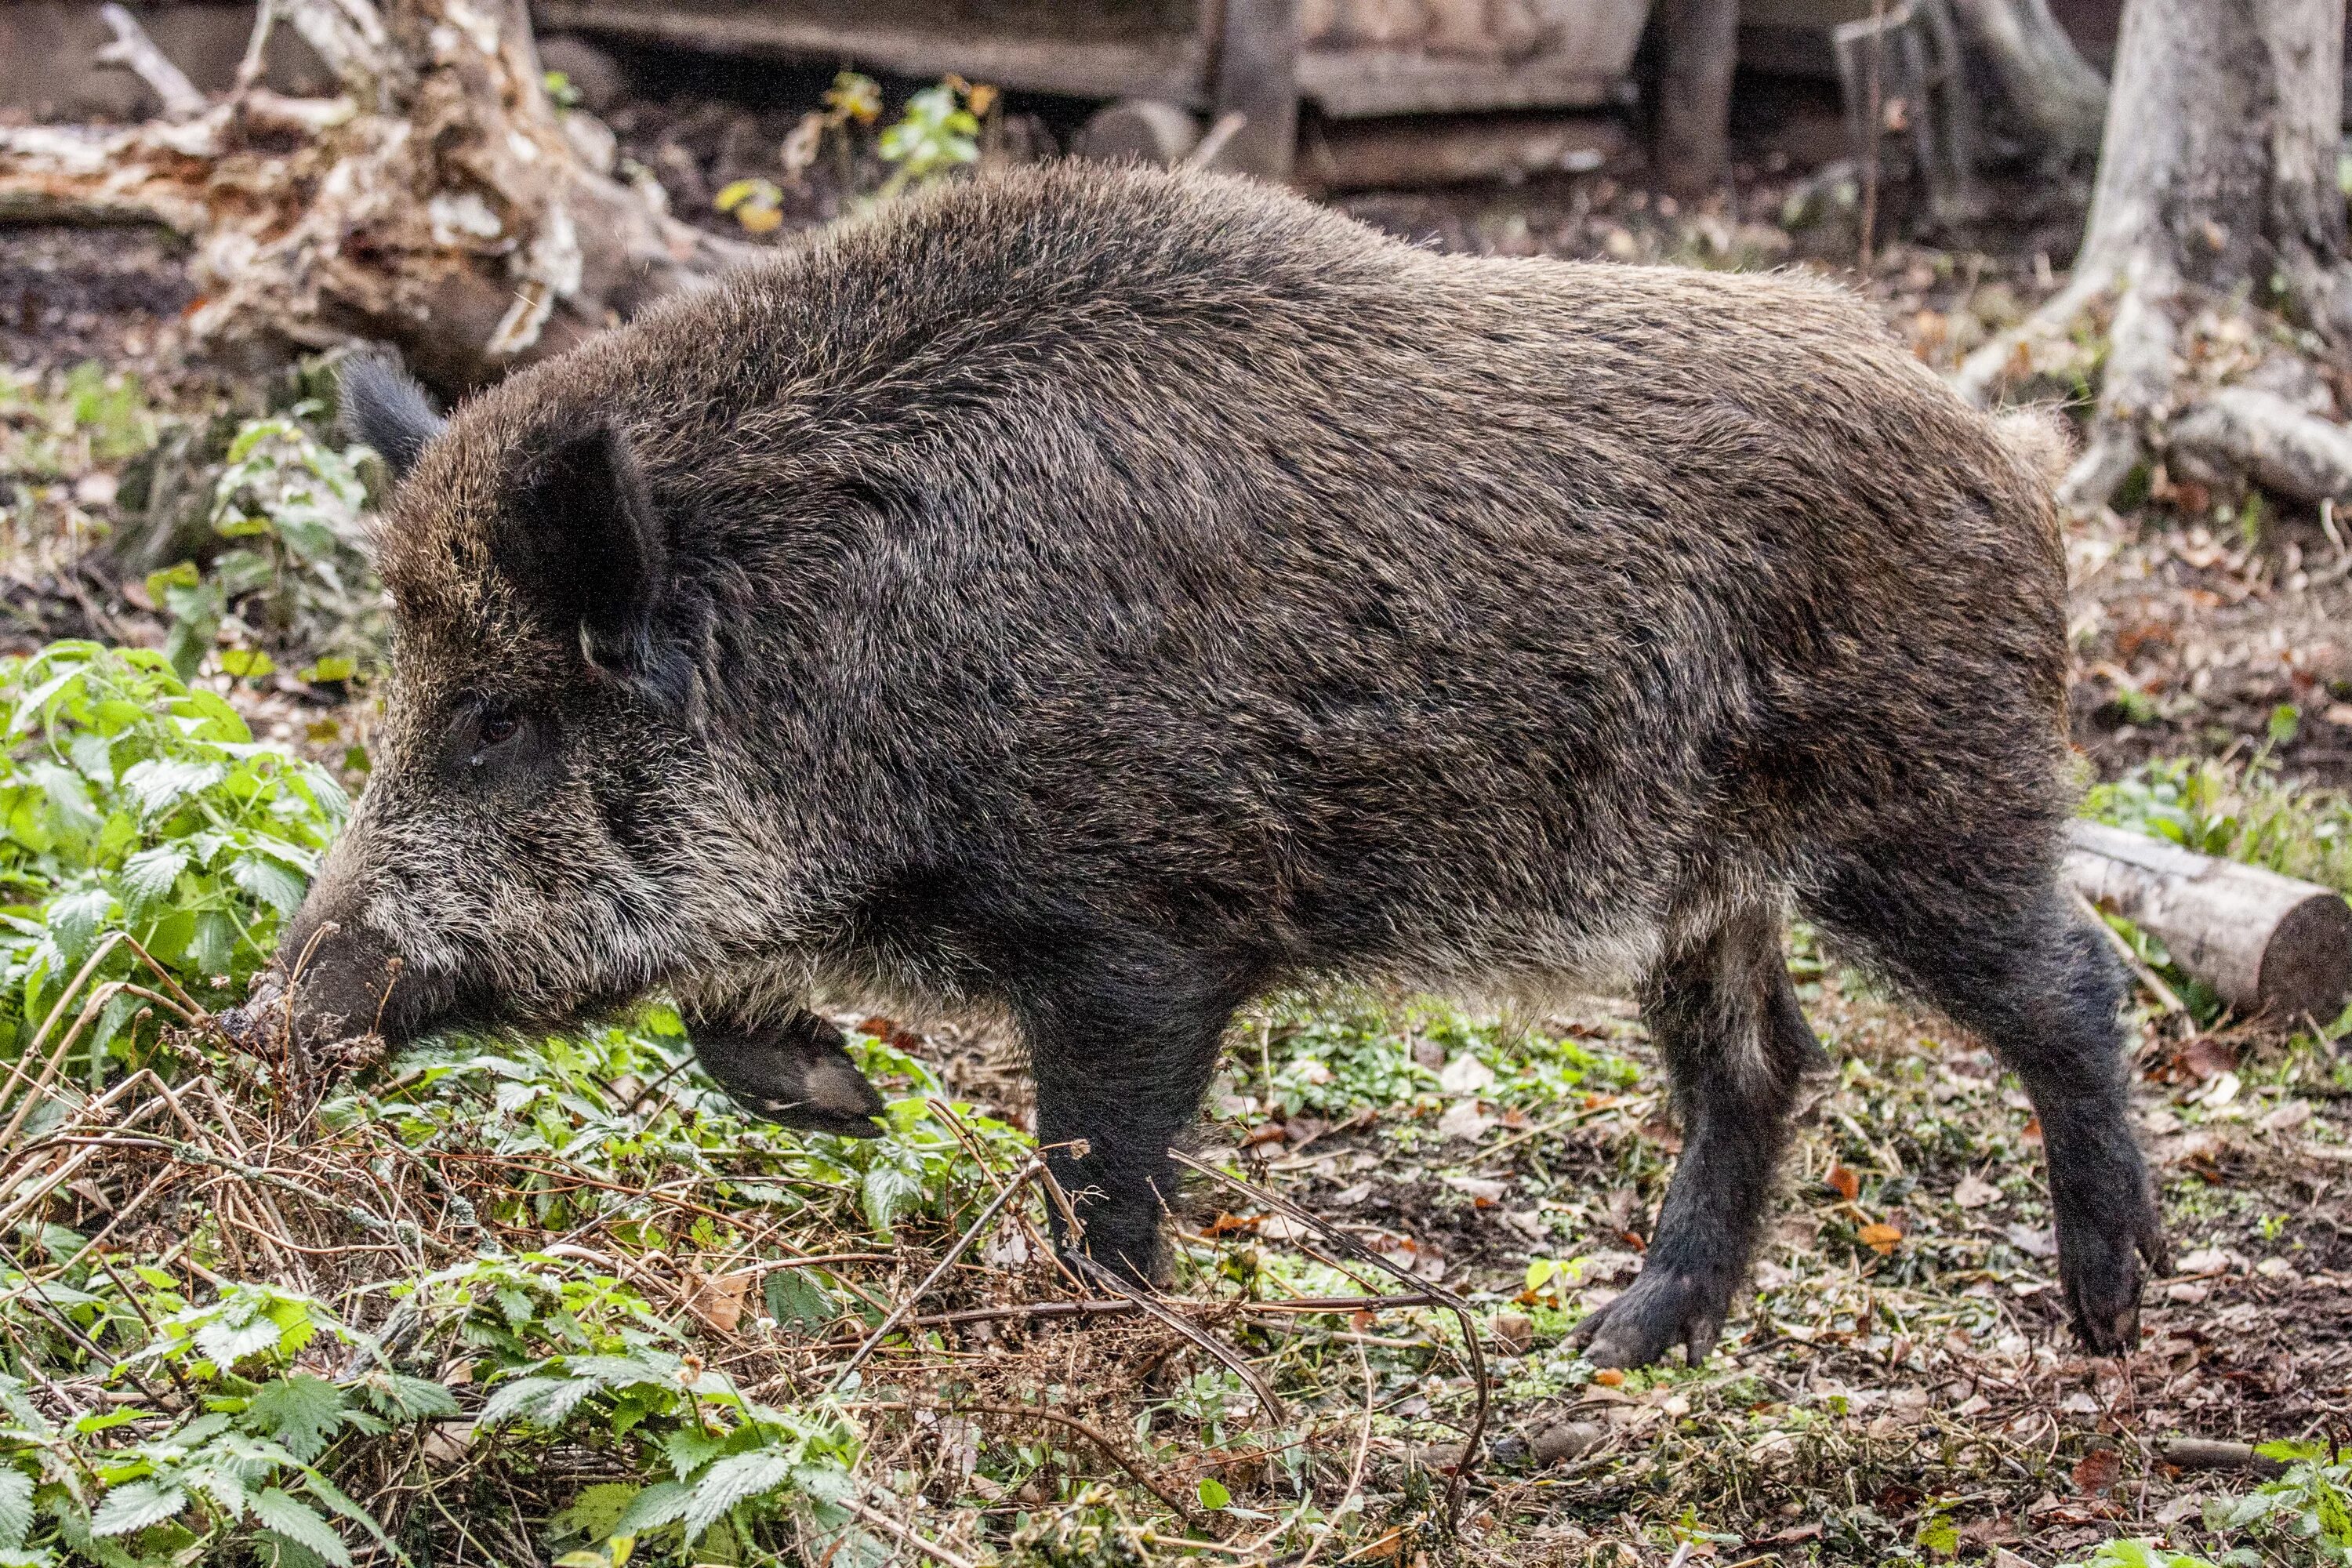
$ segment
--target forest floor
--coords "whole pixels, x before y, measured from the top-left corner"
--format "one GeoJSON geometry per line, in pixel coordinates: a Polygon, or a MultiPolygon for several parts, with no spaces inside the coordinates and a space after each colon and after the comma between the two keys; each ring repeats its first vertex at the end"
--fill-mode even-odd
{"type": "MultiPolygon", "coordinates": [[[[832,1537],[862,1562],[927,1539],[939,1561],[1398,1563],[1732,1564],[2078,1562],[2120,1536],[2315,1564],[2311,1486],[2234,1530],[2208,1528],[2263,1472],[2184,1469],[2158,1455],[2166,1438],[2330,1444],[2352,1435],[2352,1063],[2330,1030],[2267,1034],[2142,1004],[2133,1110],[2157,1168],[2177,1271],[2151,1286],[2137,1352],[2086,1358],[2064,1331],[2034,1118],[1987,1051],[1840,967],[1796,932],[1792,967],[1833,1065],[1809,1087],[1755,1288],[1707,1361],[1617,1375],[1582,1361],[1565,1331],[1633,1278],[1678,1142],[1650,1048],[1626,1004],[1598,998],[1545,1016],[1475,1016],[1401,996],[1270,1005],[1236,1030],[1201,1147],[1248,1184],[1199,1184],[1181,1225],[1181,1324],[1122,1309],[1065,1317],[1077,1292],[1041,1249],[1034,1194],[991,1218],[967,1199],[1023,1180],[1026,1086],[1008,1041],[846,1013],[870,1068],[903,1095],[880,1152],[734,1123],[660,1032],[514,1058],[424,1057],[341,1107],[327,1132],[225,1105],[209,1130],[249,1173],[174,1199],[151,1149],[111,1148],[89,1193],[62,1188],[46,1221],[78,1237],[110,1221],[129,1258],[166,1260],[236,1181],[283,1208],[276,1279],[411,1351],[399,1363],[455,1391],[458,1407],[364,1454],[331,1447],[319,1458],[417,1563],[586,1562],[647,1478],[620,1415],[654,1398],[604,1384],[574,1404],[612,1422],[533,1448],[492,1434],[478,1395],[520,1369],[587,1377],[548,1349],[595,1311],[530,1294],[593,1261],[605,1303],[632,1285],[689,1391],[703,1375],[795,1410],[831,1389],[866,1430],[856,1494],[890,1522],[832,1537]],[[421,1330],[389,1307],[399,1281],[489,1279],[483,1259],[524,1260],[541,1284],[489,1283],[421,1330]],[[1354,1259],[1349,1245],[1463,1300],[1485,1347],[1478,1370],[1445,1307],[1353,1300],[1414,1288],[1354,1259]],[[302,1176],[425,1230],[399,1258],[371,1226],[284,1186],[302,1176]],[[845,1358],[891,1305],[920,1308],[923,1332],[882,1342],[846,1385],[845,1358]],[[417,1173],[357,1179],[371,1138],[417,1173]],[[912,1289],[964,1234],[973,1247],[918,1303],[912,1289]],[[1485,1406],[1483,1452],[1464,1470],[1461,1441],[1485,1406]],[[1461,1475],[1459,1540],[1439,1526],[1461,1475]]],[[[2076,741],[2113,816],[2179,819],[2205,847],[2290,841],[2297,869],[2352,886],[2352,618],[2351,525],[2158,471],[2125,510],[2074,521],[2076,741]]],[[[0,229],[0,315],[11,365],[0,413],[1,614],[17,652],[68,636],[155,647],[170,620],[108,542],[152,534],[207,488],[222,431],[298,396],[298,373],[191,360],[177,326],[194,292],[171,244],[138,231],[0,229]]],[[[2041,236],[2020,227],[1986,250],[1890,237],[1859,271],[1846,208],[1812,219],[1794,175],[1755,174],[1729,204],[1680,212],[1607,171],[1556,184],[1343,200],[1364,220],[1449,248],[1727,267],[1835,265],[1940,370],[2063,282],[2041,236]]],[[[707,102],[646,101],[614,113],[625,143],[701,219],[724,182],[761,173],[791,122],[707,102]]],[[[245,712],[256,733],[362,784],[366,702],[283,672],[200,678],[245,712]]],[[[2261,377],[2341,414],[2352,384],[2292,342],[2216,324],[2197,339],[2214,375],[2261,377]]],[[[776,1539],[744,1522],[685,1542],[673,1523],[646,1529],[637,1561],[760,1561],[776,1539]]],[[[67,1409],[121,1384],[92,1361],[51,1384],[67,1409]]],[[[235,1237],[210,1230],[209,1279],[239,1279],[235,1237]]]]}

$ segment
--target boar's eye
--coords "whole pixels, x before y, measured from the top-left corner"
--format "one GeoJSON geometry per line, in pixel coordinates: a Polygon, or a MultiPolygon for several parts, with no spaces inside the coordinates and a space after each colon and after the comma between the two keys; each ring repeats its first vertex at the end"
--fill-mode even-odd
{"type": "Polygon", "coordinates": [[[448,764],[460,774],[479,779],[502,770],[527,726],[519,705],[499,697],[470,697],[460,701],[454,714],[445,753],[448,764]]]}

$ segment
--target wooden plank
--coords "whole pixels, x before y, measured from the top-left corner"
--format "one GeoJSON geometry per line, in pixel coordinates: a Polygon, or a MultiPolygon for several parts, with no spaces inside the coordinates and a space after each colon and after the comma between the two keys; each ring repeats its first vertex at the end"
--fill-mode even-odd
{"type": "Polygon", "coordinates": [[[1623,127],[1612,116],[1597,114],[1478,115],[1422,116],[1324,122],[1302,138],[1297,173],[1301,182],[1322,193],[1379,188],[1411,188],[1598,169],[1624,145],[1623,127]]]}
{"type": "Polygon", "coordinates": [[[1219,167],[1276,180],[1288,178],[1295,156],[1299,94],[1298,72],[1300,34],[1297,0],[1224,0],[1218,42],[1214,108],[1217,117],[1237,114],[1244,118],[1218,160],[1219,167]]]}
{"type": "Polygon", "coordinates": [[[1419,49],[1354,48],[1308,51],[1300,58],[1298,77],[1300,94],[1330,118],[1347,119],[1493,110],[1592,108],[1619,100],[1623,73],[1598,74],[1587,60],[1543,58],[1517,66],[1431,55],[1419,49]]]}
{"type": "Polygon", "coordinates": [[[1654,166],[1669,191],[1686,199],[1704,195],[1721,188],[1728,175],[1728,122],[1738,23],[1738,0],[1660,0],[1657,16],[1661,61],[1654,166]]]}
{"type": "Polygon", "coordinates": [[[637,38],[711,52],[845,65],[917,78],[938,77],[951,72],[1003,88],[1094,98],[1141,97],[1204,108],[1207,99],[1204,46],[1196,35],[1178,32],[1136,35],[1130,39],[1074,39],[1024,35],[1010,30],[972,31],[962,27],[849,24],[795,16],[781,8],[655,5],[624,0],[538,0],[532,8],[542,30],[570,29],[637,38]]]}

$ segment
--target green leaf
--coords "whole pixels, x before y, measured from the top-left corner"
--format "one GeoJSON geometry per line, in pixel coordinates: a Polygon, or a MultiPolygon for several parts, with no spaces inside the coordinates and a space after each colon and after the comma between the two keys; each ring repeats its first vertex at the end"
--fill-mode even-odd
{"type": "Polygon", "coordinates": [[[656,1483],[638,1492],[620,1519],[611,1527],[613,1535],[640,1535],[679,1519],[684,1514],[694,1489],[682,1482],[674,1480],[656,1483]]]}
{"type": "Polygon", "coordinates": [[[233,862],[228,869],[231,879],[244,893],[289,917],[299,909],[308,889],[304,879],[273,859],[257,854],[245,856],[233,862]]]}
{"type": "Polygon", "coordinates": [[[23,1548],[33,1523],[34,1482],[31,1478],[14,1468],[0,1469],[0,1546],[12,1550],[23,1548]]]}
{"type": "Polygon", "coordinates": [[[755,1451],[724,1458],[714,1463],[695,1486],[683,1515],[688,1542],[694,1541],[744,1500],[773,1491],[789,1479],[793,1468],[791,1455],[778,1451],[755,1451]]]}
{"type": "Polygon", "coordinates": [[[110,1488],[90,1520],[90,1534],[102,1538],[137,1531],[175,1516],[186,1503],[186,1493],[179,1486],[142,1480],[110,1488]]]}
{"type": "Polygon", "coordinates": [[[268,1487],[252,1497],[252,1513],[261,1525],[313,1552],[338,1568],[349,1568],[352,1561],[349,1548],[322,1515],[310,1506],[279,1489],[268,1487]]]}
{"type": "Polygon", "coordinates": [[[68,963],[79,963],[95,943],[100,930],[111,916],[115,901],[112,893],[102,888],[90,888],[67,893],[51,901],[46,911],[49,928],[68,963]]]}
{"type": "Polygon", "coordinates": [[[1196,1494],[1202,1506],[1213,1510],[1225,1509],[1232,1501],[1229,1489],[1215,1478],[1203,1476],[1200,1479],[1196,1487],[1196,1494]]]}
{"type": "Polygon", "coordinates": [[[644,1489],[630,1483],[601,1483],[585,1488],[570,1505],[551,1519],[551,1527],[558,1535],[580,1538],[593,1542],[602,1542],[612,1536],[644,1489]]]}
{"type": "Polygon", "coordinates": [[[303,1462],[313,1460],[345,1422],[344,1392],[332,1384],[310,1374],[296,1373],[276,1379],[264,1385],[248,1401],[243,1423],[247,1428],[274,1438],[303,1462]]]}
{"type": "Polygon", "coordinates": [[[463,1411],[459,1402],[447,1387],[436,1381],[398,1373],[386,1373],[379,1385],[371,1382],[370,1390],[377,1394],[378,1406],[408,1421],[433,1420],[457,1416],[463,1411]]]}
{"type": "Polygon", "coordinates": [[[192,858],[184,843],[165,843],[132,855],[124,861],[117,884],[127,913],[134,920],[149,908],[172,899],[180,875],[192,858]]]}
{"type": "Polygon", "coordinates": [[[772,1269],[763,1281],[763,1295],[769,1315],[780,1324],[793,1323],[811,1332],[821,1331],[836,1320],[841,1310],[838,1302],[820,1281],[814,1270],[795,1268],[772,1269]]]}
{"type": "Polygon", "coordinates": [[[2322,1460],[2327,1458],[2329,1451],[2326,1444],[2288,1440],[2272,1440],[2255,1446],[2253,1451],[2259,1456],[2287,1464],[2322,1460]]]}

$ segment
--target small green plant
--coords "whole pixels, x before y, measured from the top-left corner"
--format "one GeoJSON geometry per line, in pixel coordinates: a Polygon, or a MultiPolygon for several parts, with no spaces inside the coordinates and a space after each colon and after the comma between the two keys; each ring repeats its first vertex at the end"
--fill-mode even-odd
{"type": "Polygon", "coordinates": [[[304,402],[284,415],[247,422],[235,437],[215,489],[212,527],[228,544],[205,572],[186,561],[149,576],[147,593],[173,621],[163,651],[183,679],[193,677],[226,632],[230,646],[219,651],[220,668],[235,677],[257,680],[275,669],[274,655],[301,654],[311,661],[299,673],[313,682],[345,680],[381,663],[390,636],[381,593],[363,546],[366,490],[352,455],[329,446],[305,423],[323,411],[320,404],[304,402]]]}
{"type": "MultiPolygon", "coordinates": [[[[158,653],[62,641],[26,659],[0,662],[0,700],[7,703],[7,754],[0,760],[0,879],[10,902],[0,908],[0,1053],[17,1054],[61,995],[68,978],[95,958],[99,982],[153,981],[116,931],[134,940],[188,993],[211,1005],[236,994],[273,948],[279,921],[298,908],[318,858],[341,826],[348,802],[325,772],[254,742],[242,719],[216,695],[184,685],[158,653]]],[[[82,1040],[95,1081],[124,1026],[148,1002],[118,984],[82,1040]]],[[[133,1032],[138,1042],[152,1040],[152,1025],[133,1032]]]]}
{"type": "MultiPolygon", "coordinates": [[[[61,1424],[44,1415],[17,1378],[0,1373],[0,1561],[14,1564],[53,1564],[61,1546],[76,1560],[121,1565],[215,1561],[235,1540],[267,1548],[278,1561],[350,1564],[352,1555],[331,1518],[340,1518],[389,1546],[375,1521],[329,1478],[329,1451],[347,1437],[365,1438],[459,1414],[457,1403],[443,1384],[394,1371],[373,1340],[348,1328],[318,1301],[271,1285],[229,1283],[210,1302],[188,1303],[169,1273],[143,1266],[111,1288],[111,1297],[65,1291],[69,1300],[119,1308],[114,1320],[153,1323],[148,1342],[112,1368],[113,1378],[138,1386],[143,1374],[167,1371],[190,1407],[159,1430],[135,1405],[61,1424]]],[[[17,1275],[4,1281],[15,1296],[28,1287],[17,1275]]]]}
{"type": "Polygon", "coordinates": [[[2287,1464],[2284,1473],[2264,1483],[2246,1497],[2214,1500],[2206,1506],[2204,1522],[2209,1531],[2245,1536],[2267,1551],[2268,1556],[2243,1549],[2222,1560],[2227,1564],[2271,1560],[2337,1568],[2352,1565],[2352,1460],[2321,1444],[2273,1442],[2256,1446],[2258,1455],[2287,1464]]]}
{"type": "Polygon", "coordinates": [[[713,205],[719,213],[731,213],[745,230],[756,234],[772,233],[784,221],[781,208],[783,194],[774,183],[756,177],[733,181],[714,195],[713,205]]]}
{"type": "MultiPolygon", "coordinates": [[[[2084,802],[2084,814],[2095,819],[2152,835],[2200,853],[2236,859],[2352,891],[2352,797],[2283,780],[2267,746],[2244,762],[2175,758],[2144,764],[2116,782],[2094,786],[2084,802]]],[[[2273,731],[2292,734],[2295,710],[2286,707],[2273,718],[2273,731]]]]}
{"type": "MultiPolygon", "coordinates": [[[[2151,1538],[2125,1538],[2104,1542],[2091,1557],[2079,1560],[2068,1568],[2219,1568],[2212,1561],[2193,1553],[2172,1552],[2151,1538]]],[[[2233,1554],[2224,1562],[2232,1564],[2251,1561],[2233,1554]]]]}
{"type": "Polygon", "coordinates": [[[880,158],[897,167],[881,190],[886,198],[978,161],[981,118],[994,97],[992,89],[970,85],[951,76],[936,86],[917,91],[908,99],[900,119],[882,131],[877,149],[880,158]]]}

